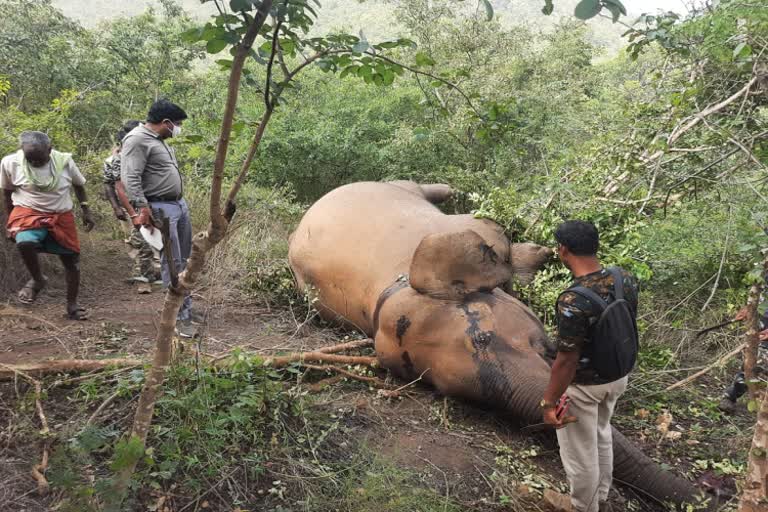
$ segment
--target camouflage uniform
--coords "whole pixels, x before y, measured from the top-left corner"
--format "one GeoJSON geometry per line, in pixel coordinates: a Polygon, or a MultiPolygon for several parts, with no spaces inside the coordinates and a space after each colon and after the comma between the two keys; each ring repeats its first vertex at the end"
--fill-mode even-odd
{"type": "MultiPolygon", "coordinates": [[[[127,241],[132,249],[129,253],[134,261],[133,274],[133,278],[139,280],[149,282],[154,282],[157,278],[158,274],[155,265],[155,254],[150,245],[145,241],[138,228],[132,227],[130,235],[127,241]]],[[[113,188],[116,182],[121,179],[120,158],[119,154],[105,160],[103,172],[103,182],[113,188]]]]}
{"type": "MultiPolygon", "coordinates": [[[[570,490],[570,499],[573,509],[582,512],[598,512],[607,499],[613,477],[613,458],[611,420],[617,401],[627,388],[628,376],[609,382],[600,379],[590,364],[592,330],[599,318],[598,310],[587,298],[567,290],[559,297],[556,307],[557,331],[557,348],[559,352],[578,352],[580,356],[577,373],[566,392],[570,400],[570,413],[578,418],[578,422],[569,424],[556,431],[561,458],[570,490]]],[[[602,270],[577,278],[572,286],[582,286],[592,290],[609,303],[613,300],[614,288],[614,278],[608,270],[602,270]]],[[[622,270],[624,295],[634,316],[637,312],[638,288],[635,280],[630,274],[622,270]]]]}
{"type": "MultiPolygon", "coordinates": [[[[590,358],[584,353],[590,338],[590,331],[599,318],[598,313],[588,299],[576,293],[565,290],[560,296],[556,305],[557,341],[557,351],[568,352],[578,351],[582,353],[577,372],[573,382],[577,384],[587,385],[598,384],[594,370],[590,370],[590,358]]],[[[576,278],[572,286],[582,286],[591,289],[608,302],[613,301],[613,278],[607,270],[601,269],[600,271],[576,278]]],[[[639,289],[636,280],[628,272],[621,270],[624,287],[624,294],[633,314],[637,315],[637,310],[639,289]]]]}

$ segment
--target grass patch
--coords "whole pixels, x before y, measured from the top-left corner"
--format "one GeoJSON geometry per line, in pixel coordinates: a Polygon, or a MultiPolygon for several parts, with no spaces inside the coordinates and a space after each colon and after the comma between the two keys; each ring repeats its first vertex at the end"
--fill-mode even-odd
{"type": "MultiPolygon", "coordinates": [[[[459,511],[458,505],[432,486],[425,476],[397,467],[354,442],[355,422],[349,419],[350,410],[344,407],[332,409],[317,403],[301,384],[295,367],[278,370],[262,366],[260,359],[235,353],[235,363],[223,370],[197,366],[185,360],[169,369],[164,393],[157,405],[147,449],[142,453],[122,439],[131,424],[133,409],[144,379],[143,370],[98,375],[67,388],[53,387],[45,402],[50,421],[62,427],[53,436],[43,440],[33,429],[24,428],[24,439],[34,454],[43,442],[49,445],[52,453],[47,477],[54,490],[56,508],[64,512],[102,511],[114,474],[128,457],[141,457],[126,510],[192,510],[203,507],[212,510],[262,510],[285,512],[361,512],[365,511],[402,512],[459,511]],[[117,399],[91,424],[86,423],[91,414],[106,398],[117,393],[117,399]]],[[[30,402],[31,390],[21,396],[17,405],[28,427],[34,425],[35,411],[30,402]]]]}
{"type": "Polygon", "coordinates": [[[357,454],[351,470],[347,472],[334,493],[331,487],[326,488],[324,493],[308,501],[306,510],[313,512],[368,512],[372,511],[383,512],[458,512],[463,510],[455,501],[432,488],[416,473],[400,468],[371,452],[364,450],[357,454]]]}

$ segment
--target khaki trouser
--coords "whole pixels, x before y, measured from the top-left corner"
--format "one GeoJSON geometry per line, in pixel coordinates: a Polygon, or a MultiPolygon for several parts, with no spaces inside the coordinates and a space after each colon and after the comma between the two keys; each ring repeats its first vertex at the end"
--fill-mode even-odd
{"type": "Polygon", "coordinates": [[[556,431],[560,449],[560,454],[571,492],[571,501],[574,509],[580,512],[597,512],[599,503],[607,500],[608,493],[612,482],[613,462],[612,434],[610,422],[617,401],[626,389],[628,376],[610,383],[598,385],[570,385],[566,392],[571,399],[568,414],[577,417],[578,421],[556,431]]]}

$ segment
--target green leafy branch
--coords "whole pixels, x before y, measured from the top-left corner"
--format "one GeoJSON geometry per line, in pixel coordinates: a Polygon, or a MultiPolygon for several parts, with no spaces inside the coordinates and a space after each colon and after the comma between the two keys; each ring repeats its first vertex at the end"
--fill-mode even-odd
{"type": "MultiPolygon", "coordinates": [[[[574,16],[582,20],[587,20],[599,15],[604,8],[611,13],[611,17],[614,23],[618,21],[621,16],[627,16],[626,9],[620,0],[581,0],[575,7],[574,12],[574,16]]],[[[554,5],[553,0],[545,0],[545,4],[541,12],[546,15],[551,15],[554,10],[554,5]]]]}

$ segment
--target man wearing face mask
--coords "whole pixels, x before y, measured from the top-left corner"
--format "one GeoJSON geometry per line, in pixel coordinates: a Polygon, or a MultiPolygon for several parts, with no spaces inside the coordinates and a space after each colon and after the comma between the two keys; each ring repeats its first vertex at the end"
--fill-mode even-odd
{"type": "MultiPolygon", "coordinates": [[[[131,218],[134,226],[142,226],[154,231],[153,219],[161,215],[169,220],[171,247],[176,270],[180,272],[184,269],[192,248],[192,229],[188,206],[183,197],[183,181],[173,148],[166,144],[166,139],[179,136],[182,123],[188,117],[183,109],[167,100],[161,99],[154,102],[148,113],[146,122],[138,126],[126,135],[122,142],[121,161],[121,180],[135,211],[131,218]]],[[[192,338],[197,334],[191,319],[191,298],[186,296],[177,317],[176,333],[183,337],[192,338]]],[[[162,276],[164,287],[170,285],[170,271],[164,254],[162,258],[162,276]]]]}

